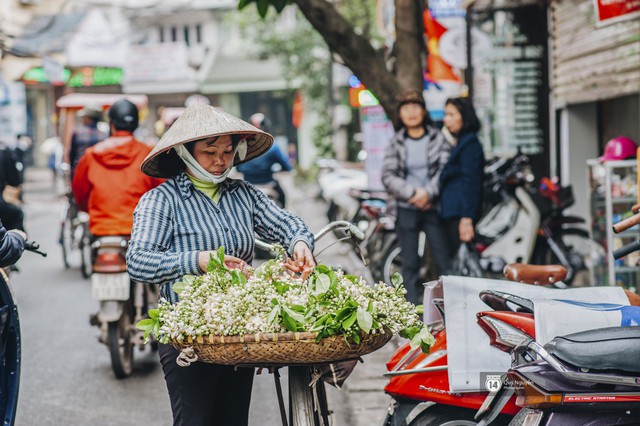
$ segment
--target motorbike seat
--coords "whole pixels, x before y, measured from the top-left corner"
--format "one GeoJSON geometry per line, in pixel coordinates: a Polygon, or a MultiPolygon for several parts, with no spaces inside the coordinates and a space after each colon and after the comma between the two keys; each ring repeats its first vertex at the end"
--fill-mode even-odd
{"type": "Polygon", "coordinates": [[[611,327],[585,331],[557,337],[545,345],[547,351],[562,361],[576,367],[597,370],[615,370],[632,373],[640,373],[640,364],[639,360],[640,348],[640,326],[626,326],[624,327],[611,327]]]}
{"type": "Polygon", "coordinates": [[[537,285],[546,285],[555,283],[561,281],[566,278],[567,272],[566,268],[560,265],[533,265],[518,263],[513,263],[505,266],[503,273],[504,277],[508,280],[523,283],[537,285]]]}

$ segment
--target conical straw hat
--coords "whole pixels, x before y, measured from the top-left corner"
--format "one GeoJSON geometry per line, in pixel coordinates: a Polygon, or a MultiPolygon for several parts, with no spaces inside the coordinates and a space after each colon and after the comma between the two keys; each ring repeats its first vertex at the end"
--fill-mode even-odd
{"type": "Polygon", "coordinates": [[[146,174],[153,177],[166,178],[176,176],[184,167],[183,162],[172,148],[175,146],[220,135],[247,135],[247,152],[245,157],[242,161],[236,156],[234,160],[234,166],[250,160],[266,152],[271,146],[273,142],[273,136],[234,116],[214,107],[200,103],[194,103],[186,109],[163,136],[141,165],[141,170],[146,174]]]}

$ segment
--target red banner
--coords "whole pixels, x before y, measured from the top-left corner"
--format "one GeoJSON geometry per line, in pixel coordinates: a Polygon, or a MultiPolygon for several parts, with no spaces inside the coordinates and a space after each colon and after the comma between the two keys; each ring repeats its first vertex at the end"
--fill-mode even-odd
{"type": "Polygon", "coordinates": [[[634,17],[640,15],[640,0],[594,0],[598,23],[604,24],[634,17]]]}

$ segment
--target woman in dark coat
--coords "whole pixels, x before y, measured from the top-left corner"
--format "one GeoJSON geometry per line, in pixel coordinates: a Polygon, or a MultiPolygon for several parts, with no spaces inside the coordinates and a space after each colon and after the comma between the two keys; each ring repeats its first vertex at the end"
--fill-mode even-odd
{"type": "Polygon", "coordinates": [[[460,97],[448,99],[445,105],[444,125],[455,139],[455,144],[448,161],[441,173],[440,180],[441,216],[446,221],[450,240],[451,258],[456,254],[461,242],[469,242],[473,240],[475,235],[474,227],[480,217],[482,203],[484,171],[485,160],[482,146],[477,135],[480,128],[480,124],[471,101],[467,98],[460,97]]]}

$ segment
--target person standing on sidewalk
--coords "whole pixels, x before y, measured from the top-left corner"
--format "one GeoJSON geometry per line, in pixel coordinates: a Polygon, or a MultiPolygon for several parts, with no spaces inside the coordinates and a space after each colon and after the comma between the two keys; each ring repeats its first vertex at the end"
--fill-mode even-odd
{"type": "MultiPolygon", "coordinates": [[[[281,245],[301,268],[315,267],[312,251],[314,244],[313,236],[301,219],[271,202],[264,193],[245,181],[226,178],[234,166],[264,154],[274,141],[271,135],[236,117],[208,105],[196,103],[188,107],[165,134],[144,161],[141,168],[144,173],[154,178],[168,178],[166,182],[143,196],[135,210],[133,231],[127,253],[127,268],[133,280],[159,285],[161,297],[173,304],[179,300],[171,286],[185,275],[204,274],[211,255],[224,246],[227,261],[242,270],[252,262],[256,235],[281,245]]],[[[194,361],[189,367],[180,367],[176,362],[179,351],[168,344],[159,344],[159,353],[171,402],[174,426],[247,426],[254,373],[252,369],[194,361]]]]}
{"type": "Polygon", "coordinates": [[[445,104],[444,126],[455,139],[455,144],[449,159],[440,176],[441,192],[441,215],[447,223],[450,245],[450,257],[453,259],[461,243],[471,242],[475,235],[474,226],[477,222],[481,214],[482,206],[484,171],[485,160],[482,146],[476,133],[480,130],[480,123],[470,99],[462,97],[448,99],[445,104]]]}
{"type": "Polygon", "coordinates": [[[421,231],[425,232],[430,251],[441,274],[446,272],[449,262],[449,248],[445,225],[438,212],[439,176],[449,157],[451,147],[440,131],[432,126],[422,93],[412,88],[402,92],[398,97],[399,129],[386,149],[383,166],[382,181],[388,192],[397,201],[397,212],[396,229],[401,249],[402,263],[402,273],[407,291],[406,299],[415,304],[421,304],[420,293],[422,285],[420,271],[423,261],[419,255],[419,235],[421,231]]]}

